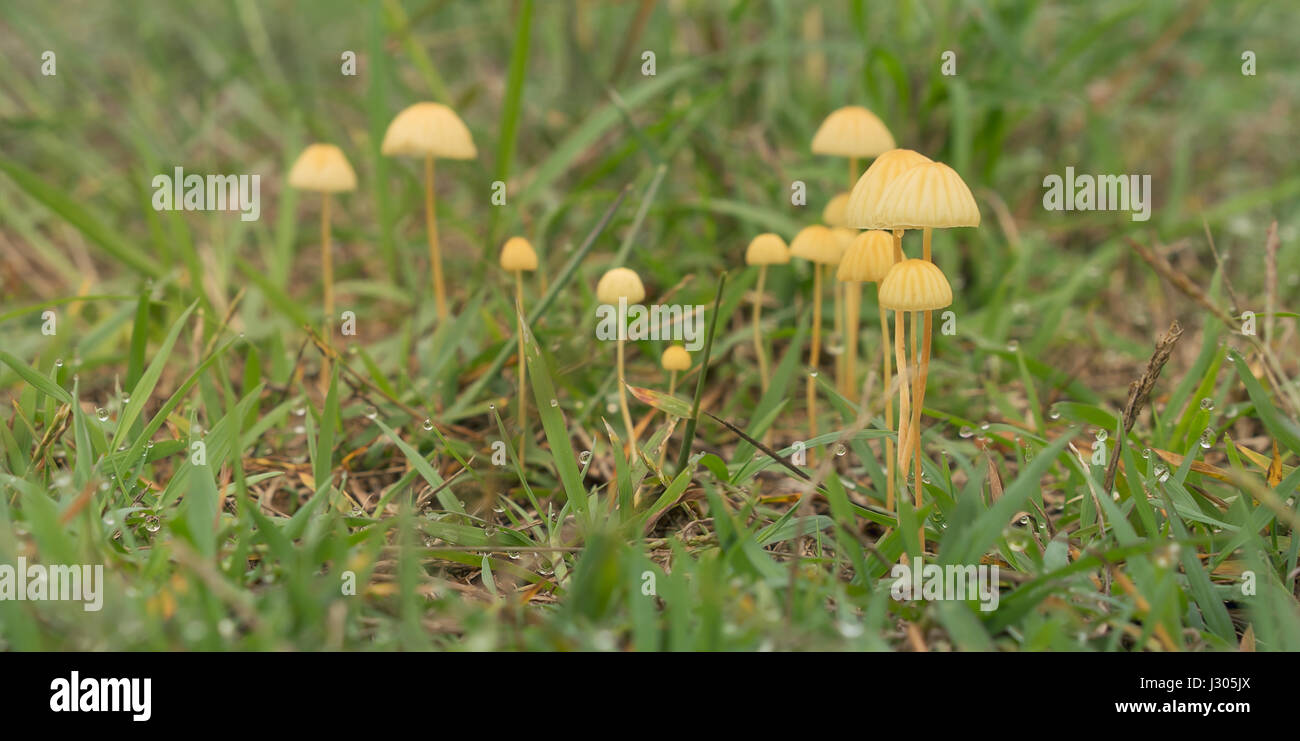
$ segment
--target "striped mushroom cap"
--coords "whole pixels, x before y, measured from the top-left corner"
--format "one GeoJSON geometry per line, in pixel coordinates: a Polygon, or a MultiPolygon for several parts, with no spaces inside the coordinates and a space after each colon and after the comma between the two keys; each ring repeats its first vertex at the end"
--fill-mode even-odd
{"type": "Polygon", "coordinates": [[[904,149],[895,149],[880,155],[860,178],[853,188],[845,213],[846,226],[868,229],[891,229],[894,225],[882,222],[877,216],[880,200],[889,185],[905,172],[918,165],[931,162],[929,158],[912,150],[904,149]]]}
{"type": "Polygon", "coordinates": [[[795,237],[790,246],[790,251],[793,256],[809,260],[816,263],[833,265],[838,263],[845,245],[843,235],[828,227],[821,225],[811,225],[800,231],[795,237]]]}
{"type": "Polygon", "coordinates": [[[847,106],[836,110],[827,116],[813,137],[811,147],[812,153],[848,157],[868,158],[876,156],[895,147],[892,135],[882,121],[868,109],[860,106],[847,106]]]}
{"type": "Polygon", "coordinates": [[[885,308],[896,311],[913,312],[938,310],[951,305],[952,293],[950,285],[943,273],[934,263],[919,259],[907,259],[894,264],[879,287],[879,304],[885,308]]]}
{"type": "Polygon", "coordinates": [[[830,200],[824,209],[822,215],[822,220],[824,224],[833,227],[845,227],[849,226],[845,220],[846,209],[851,193],[845,192],[836,195],[830,200]]]}
{"type": "Polygon", "coordinates": [[[462,120],[451,108],[439,103],[424,102],[414,104],[400,112],[388,126],[381,144],[381,153],[386,156],[430,156],[449,159],[473,159],[478,155],[470,132],[462,120]]]}
{"type": "Polygon", "coordinates": [[[789,262],[790,256],[790,251],[784,240],[779,235],[772,233],[763,233],[753,238],[746,249],[745,260],[748,265],[762,265],[785,264],[789,262]]]}
{"type": "Polygon", "coordinates": [[[355,174],[346,157],[336,145],[318,143],[309,145],[300,155],[294,163],[288,175],[288,182],[291,187],[303,190],[332,193],[355,190],[357,182],[355,174]]]}
{"type": "Polygon", "coordinates": [[[970,189],[953,169],[942,163],[930,162],[909,169],[892,182],[881,198],[877,208],[877,218],[895,228],[914,229],[929,228],[971,227],[980,225],[980,213],[970,189]]]}
{"type": "Polygon", "coordinates": [[[887,232],[879,230],[861,232],[846,251],[838,267],[837,280],[845,282],[878,282],[883,280],[895,263],[895,254],[892,236],[887,232]]]}

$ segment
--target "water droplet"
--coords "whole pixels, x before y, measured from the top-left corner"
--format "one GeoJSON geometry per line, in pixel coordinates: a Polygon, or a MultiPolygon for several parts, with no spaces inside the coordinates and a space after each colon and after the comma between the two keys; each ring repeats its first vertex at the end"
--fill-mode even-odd
{"type": "Polygon", "coordinates": [[[1154,472],[1158,481],[1162,483],[1166,482],[1170,477],[1170,473],[1168,467],[1163,464],[1160,464],[1155,467],[1154,472]]]}
{"type": "Polygon", "coordinates": [[[1111,495],[1113,500],[1115,501],[1119,501],[1120,499],[1120,494],[1118,490],[1116,489],[1117,490],[1113,490],[1111,495]]]}
{"type": "Polygon", "coordinates": [[[378,415],[378,411],[376,407],[372,406],[367,406],[365,412],[365,416],[369,419],[376,419],[378,415]]]}
{"type": "Polygon", "coordinates": [[[841,443],[836,443],[833,449],[835,456],[844,456],[847,452],[847,448],[841,443]]]}
{"type": "Polygon", "coordinates": [[[1150,459],[1152,452],[1150,448],[1144,448],[1140,456],[1144,459],[1150,459]]]}
{"type": "Polygon", "coordinates": [[[1027,516],[1022,516],[1019,521],[1020,525],[1026,526],[1030,524],[1030,518],[1027,516]]]}
{"type": "Polygon", "coordinates": [[[55,366],[60,368],[64,366],[64,361],[60,358],[61,359],[56,359],[55,366]]]}
{"type": "Polygon", "coordinates": [[[606,406],[607,413],[613,414],[618,412],[619,407],[616,403],[610,402],[606,406]]]}
{"type": "Polygon", "coordinates": [[[145,529],[149,532],[153,533],[159,531],[161,526],[160,519],[156,516],[151,515],[145,518],[145,529]]]}
{"type": "Polygon", "coordinates": [[[924,472],[923,471],[921,479],[923,483],[927,484],[931,483],[931,479],[928,473],[924,472]]]}
{"type": "Polygon", "coordinates": [[[434,427],[433,423],[431,419],[426,418],[422,426],[425,431],[431,431],[434,427]]]}
{"type": "Polygon", "coordinates": [[[1019,350],[1019,345],[1018,341],[1014,340],[1009,340],[1006,346],[1007,351],[1014,353],[1019,350]]]}
{"type": "Polygon", "coordinates": [[[560,405],[557,399],[551,399],[549,403],[549,404],[552,408],[556,408],[560,405]]]}
{"type": "Polygon", "coordinates": [[[1049,410],[1048,416],[1050,420],[1059,420],[1061,417],[1061,412],[1054,407],[1049,410]]]}
{"type": "Polygon", "coordinates": [[[1216,441],[1215,434],[1211,428],[1207,427],[1202,433],[1199,440],[1200,446],[1204,449],[1212,448],[1216,441]]]}
{"type": "Polygon", "coordinates": [[[581,451],[578,457],[578,461],[581,465],[585,465],[591,460],[592,456],[591,451],[583,450],[585,451],[581,451]]]}
{"type": "Polygon", "coordinates": [[[819,376],[819,372],[815,370],[810,372],[810,377],[815,379],[819,376]]]}
{"type": "Polygon", "coordinates": [[[501,505],[492,506],[492,510],[494,513],[501,514],[505,512],[505,507],[501,505]]]}
{"type": "Polygon", "coordinates": [[[1108,431],[1104,428],[1098,428],[1095,433],[1095,438],[1097,442],[1105,442],[1108,438],[1108,431]]]}
{"type": "Polygon", "coordinates": [[[519,552],[508,552],[507,557],[513,560],[517,560],[521,557],[519,552]]]}
{"type": "Polygon", "coordinates": [[[104,524],[110,527],[116,525],[116,520],[111,513],[105,515],[102,520],[104,524]]]}
{"type": "Polygon", "coordinates": [[[497,527],[489,525],[485,527],[483,532],[486,537],[490,537],[494,536],[497,532],[497,527]]]}
{"type": "Polygon", "coordinates": [[[307,410],[305,406],[299,407],[294,410],[294,414],[300,417],[305,416],[307,410]]]}
{"type": "Polygon", "coordinates": [[[153,443],[155,442],[151,440],[146,443],[146,450],[154,448],[155,443],[153,443]]]}
{"type": "Polygon", "coordinates": [[[131,399],[132,398],[128,395],[123,395],[121,404],[124,406],[130,403],[131,399]]]}
{"type": "Polygon", "coordinates": [[[983,431],[987,431],[991,428],[991,424],[987,422],[985,422],[980,425],[980,430],[983,431]]]}
{"type": "Polygon", "coordinates": [[[96,414],[97,418],[101,421],[107,421],[109,417],[107,410],[101,407],[96,409],[96,414]]]}
{"type": "Polygon", "coordinates": [[[1213,400],[1207,397],[1200,400],[1200,408],[1203,410],[1210,411],[1214,409],[1214,405],[1213,400]]]}
{"type": "Polygon", "coordinates": [[[959,430],[959,436],[964,439],[971,438],[974,434],[974,430],[967,426],[962,426],[959,430]]]}

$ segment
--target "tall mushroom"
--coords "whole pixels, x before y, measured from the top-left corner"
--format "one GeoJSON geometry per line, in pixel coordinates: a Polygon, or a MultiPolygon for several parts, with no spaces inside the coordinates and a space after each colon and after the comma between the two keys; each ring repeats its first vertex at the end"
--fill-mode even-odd
{"type": "Polygon", "coordinates": [[[439,321],[449,316],[436,219],[434,177],[434,158],[466,160],[476,158],[477,151],[468,128],[452,109],[439,103],[421,102],[410,106],[399,113],[388,126],[381,147],[384,156],[415,156],[424,158],[425,208],[432,281],[439,321]]]}
{"type": "Polygon", "coordinates": [[[746,249],[745,261],[749,265],[758,267],[758,276],[754,294],[753,315],[753,333],[754,345],[759,367],[761,389],[766,392],[770,382],[766,352],[760,328],[762,299],[768,265],[788,264],[790,257],[789,247],[779,235],[772,233],[764,233],[753,238],[746,249]]]}
{"type": "MultiPolygon", "coordinates": [[[[873,230],[860,233],[841,259],[837,273],[838,280],[845,283],[848,336],[845,351],[847,361],[846,382],[851,393],[857,388],[857,347],[861,292],[861,283],[872,282],[878,285],[897,261],[891,237],[886,231],[873,230]]],[[[888,342],[889,334],[885,307],[880,304],[879,309],[882,337],[883,373],[883,386],[886,403],[885,414],[886,425],[892,429],[893,422],[892,396],[889,391],[891,377],[888,342]]],[[[886,438],[885,451],[888,473],[886,506],[892,511],[895,487],[895,469],[892,439],[886,438]]]]}
{"type": "MultiPolygon", "coordinates": [[[[321,243],[322,277],[324,301],[324,324],[323,339],[327,342],[333,337],[334,315],[334,288],[330,223],[331,194],[350,191],[356,188],[356,176],[346,157],[338,147],[330,144],[316,143],[308,146],[295,161],[288,174],[288,184],[297,189],[320,192],[322,196],[321,223],[321,243]]],[[[322,383],[329,384],[329,360],[327,355],[322,364],[322,383]]]]}
{"type": "Polygon", "coordinates": [[[809,358],[811,372],[807,379],[806,391],[809,420],[809,438],[817,435],[815,375],[819,366],[822,316],[822,265],[831,266],[839,263],[844,247],[843,235],[828,227],[821,225],[811,225],[800,231],[795,237],[790,246],[791,255],[809,260],[812,264],[814,278],[812,339],[809,358]]]}
{"type": "Polygon", "coordinates": [[[859,178],[858,159],[875,157],[896,147],[894,138],[880,118],[864,107],[852,105],[840,108],[829,114],[816,131],[811,143],[812,153],[844,157],[849,159],[849,185],[853,185],[859,178]]]}
{"type": "Polygon", "coordinates": [[[526,420],[526,363],[523,318],[524,314],[523,284],[522,273],[526,271],[535,271],[538,266],[538,257],[532,245],[523,237],[511,237],[503,246],[499,259],[501,268],[514,274],[518,343],[518,362],[519,366],[518,387],[518,424],[520,432],[519,451],[518,455],[521,467],[525,459],[527,435],[526,420]]]}
{"type": "MultiPolygon", "coordinates": [[[[876,217],[895,228],[923,230],[923,260],[931,262],[931,231],[935,228],[976,227],[980,224],[980,212],[971,192],[959,175],[947,165],[937,162],[927,162],[908,169],[891,183],[881,197],[876,210],[876,217]]],[[[915,476],[920,477],[920,419],[923,406],[930,359],[932,334],[932,310],[926,309],[924,317],[924,330],[913,392],[914,402],[912,410],[911,435],[905,446],[907,453],[915,454],[915,476]]]]}
{"type": "MultiPolygon", "coordinates": [[[[622,299],[628,304],[640,303],[645,297],[645,288],[638,274],[628,268],[618,267],[607,271],[599,280],[596,288],[597,300],[602,304],[619,305],[622,299]]],[[[625,349],[626,328],[622,323],[622,316],[620,312],[617,341],[617,378],[621,411],[628,436],[630,450],[636,451],[636,434],[628,406],[625,376],[625,349]]]]}
{"type": "MultiPolygon", "coordinates": [[[[947,307],[952,303],[952,288],[943,273],[933,262],[917,259],[907,259],[894,264],[879,287],[879,303],[885,308],[895,311],[895,352],[900,374],[900,420],[898,465],[905,471],[909,452],[903,441],[917,434],[914,426],[919,416],[914,412],[910,422],[906,421],[908,402],[907,366],[904,350],[905,313],[929,312],[947,307]]],[[[914,477],[914,505],[919,509],[922,503],[922,473],[918,455],[914,477]]],[[[925,544],[924,529],[923,525],[918,536],[923,553],[925,544]]],[[[914,400],[914,407],[919,410],[923,395],[914,400]]]]}

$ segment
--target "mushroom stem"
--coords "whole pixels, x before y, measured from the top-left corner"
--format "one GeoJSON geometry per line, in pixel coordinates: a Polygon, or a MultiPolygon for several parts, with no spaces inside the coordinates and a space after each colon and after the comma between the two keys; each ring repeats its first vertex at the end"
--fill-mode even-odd
{"type": "Polygon", "coordinates": [[[636,451],[636,432],[632,421],[628,404],[625,379],[625,372],[624,349],[625,341],[621,336],[617,342],[617,374],[621,412],[623,417],[628,437],[630,451],[636,451]]]}
{"type": "Polygon", "coordinates": [[[833,321],[833,331],[834,347],[838,347],[839,352],[835,357],[835,387],[840,390],[841,394],[847,396],[846,387],[846,356],[844,342],[845,322],[844,317],[846,310],[844,299],[846,284],[833,280],[833,274],[828,265],[827,274],[832,285],[834,314],[833,321]]]}
{"type": "Polygon", "coordinates": [[[905,435],[910,421],[908,391],[909,393],[908,372],[905,350],[905,327],[903,311],[895,311],[894,345],[895,361],[899,376],[899,412],[897,433],[899,449],[898,467],[905,469],[903,462],[902,454],[905,447],[905,435]]]}
{"type": "MultiPolygon", "coordinates": [[[[921,446],[920,442],[921,416],[926,389],[931,351],[933,311],[925,311],[924,316],[924,326],[921,352],[917,358],[917,373],[914,389],[915,404],[912,411],[913,417],[911,428],[912,434],[910,446],[914,462],[914,475],[916,482],[917,507],[919,507],[923,487],[922,480],[921,446]]],[[[931,229],[926,227],[923,231],[923,259],[932,262],[931,245],[931,229]]],[[[925,543],[922,529],[922,544],[925,543]]],[[[914,356],[918,354],[914,347],[914,356]]]]}
{"type": "Polygon", "coordinates": [[[815,375],[819,366],[822,313],[822,306],[821,269],[819,263],[813,261],[814,281],[813,310],[813,329],[810,353],[810,372],[807,378],[806,389],[806,397],[809,419],[809,438],[815,438],[817,433],[815,375]]]}
{"type": "Polygon", "coordinates": [[[753,306],[753,322],[754,345],[759,367],[761,388],[765,394],[768,389],[770,381],[766,355],[760,327],[762,299],[767,268],[766,264],[760,264],[753,306]]]}
{"type": "Polygon", "coordinates": [[[520,466],[524,466],[526,451],[527,432],[526,423],[526,380],[527,372],[525,350],[523,318],[523,284],[522,271],[515,271],[515,291],[517,323],[519,375],[518,380],[518,424],[520,435],[518,455],[520,466]]]}
{"type": "MultiPolygon", "coordinates": [[[[322,338],[328,345],[334,336],[332,330],[334,307],[333,275],[330,221],[330,194],[326,192],[322,194],[321,229],[321,247],[324,302],[324,321],[322,338]]],[[[328,354],[323,354],[322,359],[322,388],[327,388],[330,377],[330,364],[328,354]]]]}
{"type": "MultiPolygon", "coordinates": [[[[893,411],[893,398],[890,391],[891,381],[891,365],[889,353],[890,339],[889,327],[885,307],[879,306],[879,314],[882,336],[883,378],[883,389],[885,397],[885,408],[884,415],[887,428],[892,430],[894,426],[893,411]]],[[[892,438],[885,438],[885,457],[887,464],[887,494],[886,509],[893,512],[894,507],[896,464],[894,457],[894,446],[892,438]]],[[[879,282],[877,282],[877,293],[879,289],[879,282]]]]}
{"type": "MultiPolygon", "coordinates": [[[[912,418],[909,424],[909,439],[911,443],[901,462],[902,470],[906,472],[909,455],[915,457],[916,465],[913,480],[914,506],[917,511],[921,508],[923,489],[921,477],[919,449],[919,440],[920,412],[923,401],[920,394],[918,339],[920,312],[911,312],[912,326],[911,334],[912,354],[911,372],[913,381],[913,393],[911,401],[911,410],[912,418]]],[[[922,555],[925,549],[924,528],[922,523],[919,527],[919,541],[922,555]]]]}
{"type": "Polygon", "coordinates": [[[441,261],[440,245],[438,240],[435,206],[434,171],[434,157],[428,154],[425,158],[425,182],[426,190],[425,209],[432,278],[438,319],[443,320],[449,315],[441,261]]]}
{"type": "Polygon", "coordinates": [[[849,189],[852,190],[856,184],[858,177],[858,162],[856,157],[849,157],[849,189]]]}
{"type": "Polygon", "coordinates": [[[845,363],[844,389],[849,400],[853,400],[860,391],[857,387],[858,338],[860,322],[860,309],[862,284],[847,282],[843,284],[845,292],[845,308],[846,320],[844,349],[845,363]]]}

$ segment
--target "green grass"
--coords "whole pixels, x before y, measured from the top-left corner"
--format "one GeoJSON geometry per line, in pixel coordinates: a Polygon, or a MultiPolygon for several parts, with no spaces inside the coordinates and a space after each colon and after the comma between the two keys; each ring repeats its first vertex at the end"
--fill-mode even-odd
{"type": "MultiPolygon", "coordinates": [[[[1296,585],[1300,425],[1297,421],[1300,169],[1289,122],[1300,95],[1291,11],[1274,3],[1195,4],[1114,0],[1057,7],[1037,2],[838,3],[826,8],[823,38],[806,41],[798,4],[755,0],[657,4],[641,31],[632,30],[638,3],[502,2],[88,3],[72,14],[54,4],[23,0],[0,8],[0,560],[105,564],[105,608],[0,600],[0,649],[354,649],[913,650],[1236,650],[1300,650],[1296,585]],[[810,136],[827,112],[853,102],[876,110],[901,144],[953,165],[975,191],[983,226],[935,232],[934,256],[954,285],[956,334],[937,333],[925,412],[923,506],[886,511],[878,378],[867,419],[819,373],[820,436],[805,441],[804,395],[812,274],[800,260],[767,276],[773,385],[761,393],[746,309],[756,276],[742,264],[745,244],[761,230],[791,236],[846,186],[843,160],[809,154],[810,136]],[[618,414],[613,345],[595,339],[596,279],[615,264],[638,270],[651,300],[705,306],[718,320],[703,384],[699,366],[679,379],[678,400],[632,401],[635,420],[655,414],[630,456],[618,414]],[[438,322],[428,288],[419,166],[379,156],[379,140],[395,112],[420,99],[453,105],[475,135],[479,160],[439,163],[439,221],[456,316],[438,322]],[[316,204],[284,186],[287,167],[309,141],[338,143],[356,168],[360,189],[334,199],[338,310],[356,312],[357,335],[332,337],[339,357],[327,379],[308,329],[321,327],[316,204]],[[918,555],[917,527],[926,528],[927,562],[1001,565],[999,607],[890,599],[890,568],[905,554],[918,555]],[[1088,173],[1151,173],[1157,198],[1149,223],[1118,213],[1044,212],[1041,178],[1069,166],[1088,173]],[[262,216],[152,210],[150,178],[177,165],[195,173],[260,173],[262,216]],[[495,264],[501,241],[516,233],[533,241],[543,265],[526,285],[529,449],[518,464],[513,282],[495,264]],[[1250,337],[1185,296],[1136,256],[1128,239],[1157,248],[1220,309],[1256,312],[1262,336],[1250,337]],[[1185,331],[1131,434],[1119,422],[1128,389],[1173,318],[1185,331]],[[813,452],[810,485],[708,414],[689,420],[694,404],[789,457],[801,441],[813,452]],[[1099,429],[1121,464],[1113,492],[1090,460],[1099,429]],[[1272,221],[1281,238],[1271,299],[1265,245],[1272,221]],[[640,50],[656,51],[657,76],[641,76],[640,50]],[[343,50],[357,52],[359,75],[340,75],[343,50]],[[807,183],[808,206],[790,205],[792,181],[807,183]],[[940,74],[941,53],[956,50],[958,76],[940,74]],[[57,52],[57,76],[40,75],[43,50],[57,52]],[[1240,74],[1245,49],[1257,53],[1258,75],[1240,74]],[[507,205],[490,202],[495,180],[507,183],[507,205]],[[826,60],[826,79],[809,77],[817,54],[826,60]]],[[[660,341],[629,343],[629,384],[664,392],[660,341]]],[[[877,371],[880,340],[872,291],[863,304],[863,369],[877,371]]]]}

